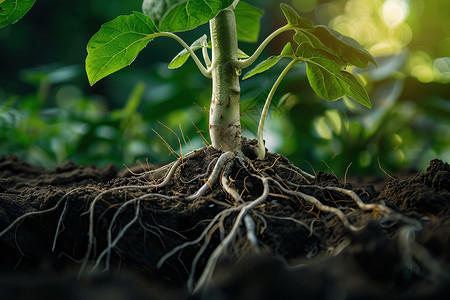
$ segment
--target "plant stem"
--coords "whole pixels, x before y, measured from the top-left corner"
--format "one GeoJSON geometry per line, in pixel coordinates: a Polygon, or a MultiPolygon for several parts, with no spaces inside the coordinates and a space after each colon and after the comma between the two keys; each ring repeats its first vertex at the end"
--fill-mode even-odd
{"type": "Polygon", "coordinates": [[[164,36],[169,37],[177,41],[178,42],[187,50],[199,69],[204,76],[208,78],[212,78],[211,77],[210,71],[207,70],[200,61],[195,53],[181,38],[174,34],[170,32],[162,32],[158,33],[158,36],[164,36]]]}
{"type": "Polygon", "coordinates": [[[238,4],[238,2],[241,0],[235,0],[231,5],[230,7],[234,10],[238,4]]]}
{"type": "Polygon", "coordinates": [[[232,10],[226,9],[219,12],[217,16],[210,21],[210,25],[212,46],[212,64],[210,68],[212,77],[212,96],[210,110],[210,114],[209,129],[212,146],[216,149],[224,151],[235,151],[241,148],[240,102],[240,87],[239,82],[240,68],[236,67],[237,60],[237,37],[235,16],[232,10]]]}
{"type": "Polygon", "coordinates": [[[270,91],[268,95],[262,112],[258,127],[257,137],[258,141],[258,159],[263,160],[265,157],[265,147],[263,137],[263,132],[265,120],[268,112],[271,101],[279,85],[285,76],[288,72],[295,64],[300,61],[297,59],[293,59],[285,68],[279,76],[270,91]]]}
{"type": "Polygon", "coordinates": [[[253,55],[252,55],[248,58],[244,60],[238,61],[237,64],[240,68],[245,68],[251,65],[260,55],[265,48],[270,42],[273,39],[280,34],[284,32],[295,28],[288,24],[278,29],[268,36],[260,45],[255,51],[253,55]]]}
{"type": "Polygon", "coordinates": [[[203,58],[207,67],[211,67],[211,63],[210,58],[208,52],[207,46],[203,44],[202,51],[203,58]]]}

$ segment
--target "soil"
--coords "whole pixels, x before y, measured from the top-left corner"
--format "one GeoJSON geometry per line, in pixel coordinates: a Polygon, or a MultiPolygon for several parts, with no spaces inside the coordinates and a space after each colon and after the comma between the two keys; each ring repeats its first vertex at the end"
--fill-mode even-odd
{"type": "MultiPolygon", "coordinates": [[[[103,259],[100,268],[87,272],[79,272],[88,247],[89,205],[99,193],[115,187],[149,184],[149,180],[114,167],[79,166],[72,162],[65,162],[52,171],[30,165],[11,155],[0,158],[0,231],[4,230],[18,218],[27,213],[55,209],[30,215],[0,236],[0,299],[282,299],[443,299],[450,294],[450,168],[448,163],[433,159],[425,173],[415,172],[406,177],[392,179],[387,176],[382,184],[373,185],[339,181],[334,175],[322,171],[317,173],[314,181],[309,182],[283,167],[290,163],[284,157],[270,153],[265,161],[254,161],[254,168],[283,179],[295,180],[302,185],[302,192],[313,196],[326,205],[340,208],[346,215],[350,223],[364,228],[353,232],[334,214],[325,212],[295,196],[287,196],[272,185],[269,198],[250,213],[255,222],[258,248],[248,240],[245,226],[241,226],[233,244],[221,257],[208,288],[189,296],[186,286],[196,254],[204,244],[204,239],[185,247],[157,268],[159,259],[175,247],[198,238],[209,223],[219,212],[234,205],[234,200],[217,186],[203,197],[190,201],[181,198],[173,200],[154,196],[141,201],[137,221],[130,226],[111,252],[108,266],[103,259]],[[335,192],[318,189],[313,186],[336,186],[354,190],[365,203],[381,203],[411,220],[417,220],[421,227],[414,229],[402,220],[381,218],[376,211],[363,211],[349,198],[335,192]]],[[[122,202],[150,193],[146,188],[128,188],[106,192],[94,206],[94,243],[86,270],[90,270],[108,244],[108,228],[115,237],[136,215],[136,204],[125,207],[114,217],[122,202]]],[[[190,195],[203,185],[212,165],[220,153],[210,148],[204,148],[198,156],[183,161],[168,185],[157,192],[166,195],[190,195]]],[[[245,201],[255,200],[262,192],[263,184],[236,163],[230,176],[233,185],[245,201]]],[[[197,263],[194,278],[198,279],[210,255],[233,225],[237,213],[231,213],[214,233],[207,236],[209,243],[197,263]]],[[[143,165],[136,169],[152,170],[153,166],[143,165]]]]}

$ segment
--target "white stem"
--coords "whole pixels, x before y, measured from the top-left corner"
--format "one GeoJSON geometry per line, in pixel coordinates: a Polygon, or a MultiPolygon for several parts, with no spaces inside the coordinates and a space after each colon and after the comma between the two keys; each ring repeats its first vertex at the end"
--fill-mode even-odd
{"type": "Polygon", "coordinates": [[[240,0],[236,0],[231,4],[231,8],[234,10],[235,9],[237,5],[240,0]]]}
{"type": "MultiPolygon", "coordinates": [[[[202,52],[203,58],[207,66],[211,68],[212,66],[211,67],[211,62],[208,52],[207,45],[203,45],[202,48],[202,52]]],[[[208,72],[210,72],[209,70],[208,72]]]]}
{"type": "Polygon", "coordinates": [[[297,59],[293,59],[286,67],[283,71],[279,76],[274,84],[267,97],[261,116],[258,127],[257,139],[258,141],[258,159],[263,160],[265,157],[265,147],[263,137],[264,124],[268,111],[271,101],[279,85],[285,76],[288,72],[295,64],[300,61],[297,59]]]}
{"type": "Polygon", "coordinates": [[[238,61],[237,54],[238,47],[235,16],[232,10],[226,9],[219,12],[210,22],[210,27],[212,47],[212,64],[210,68],[212,77],[212,96],[210,108],[209,130],[212,146],[216,149],[223,151],[235,151],[241,147],[240,101],[240,85],[239,81],[240,69],[235,67],[235,63],[238,61]]]}

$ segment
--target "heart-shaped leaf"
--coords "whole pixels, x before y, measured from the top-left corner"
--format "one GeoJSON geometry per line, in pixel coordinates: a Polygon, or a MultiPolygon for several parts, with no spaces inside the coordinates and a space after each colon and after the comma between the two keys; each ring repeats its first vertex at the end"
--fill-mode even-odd
{"type": "Polygon", "coordinates": [[[192,29],[207,22],[216,16],[219,11],[228,7],[233,3],[233,0],[144,0],[142,7],[144,13],[149,16],[160,31],[178,32],[192,29]]]}
{"type": "Polygon", "coordinates": [[[133,12],[133,14],[119,17],[103,25],[100,29],[91,39],[88,43],[87,48],[88,55],[86,59],[86,70],[90,84],[93,85],[99,80],[110,74],[119,70],[133,62],[139,52],[154,38],[160,34],[150,18],[143,14],[138,12],[133,12]]]}

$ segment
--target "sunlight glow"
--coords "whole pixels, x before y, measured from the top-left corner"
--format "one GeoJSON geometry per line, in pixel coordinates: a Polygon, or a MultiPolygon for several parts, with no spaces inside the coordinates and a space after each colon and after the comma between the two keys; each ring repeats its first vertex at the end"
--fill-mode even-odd
{"type": "Polygon", "coordinates": [[[399,25],[405,20],[409,13],[409,7],[408,3],[404,0],[388,0],[383,3],[381,8],[381,12],[382,18],[384,22],[388,27],[393,28],[399,25]]]}

